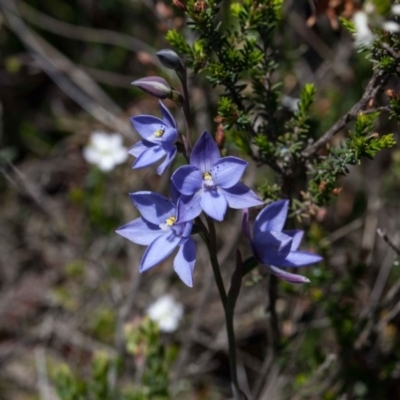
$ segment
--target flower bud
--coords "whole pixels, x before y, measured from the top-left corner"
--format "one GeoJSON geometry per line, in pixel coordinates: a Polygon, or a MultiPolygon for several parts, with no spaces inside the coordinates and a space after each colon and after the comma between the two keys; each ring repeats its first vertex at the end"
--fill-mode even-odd
{"type": "Polygon", "coordinates": [[[136,86],[148,94],[149,94],[160,99],[171,98],[172,90],[170,86],[163,78],[156,76],[149,76],[151,77],[146,77],[133,81],[132,84],[136,86]]]}
{"type": "Polygon", "coordinates": [[[187,11],[186,1],[178,0],[172,0],[172,3],[179,9],[183,11],[187,11]]]}
{"type": "Polygon", "coordinates": [[[397,97],[394,90],[392,89],[387,89],[385,92],[385,93],[389,98],[394,99],[397,97]]]}
{"type": "Polygon", "coordinates": [[[159,50],[156,54],[159,60],[163,66],[169,69],[175,70],[176,71],[183,72],[185,68],[184,64],[182,60],[178,55],[177,53],[172,50],[168,49],[159,50]]]}
{"type": "Polygon", "coordinates": [[[219,123],[217,129],[217,131],[215,137],[215,142],[216,142],[219,149],[222,150],[224,147],[226,136],[225,138],[225,133],[224,128],[222,123],[219,123]]]}

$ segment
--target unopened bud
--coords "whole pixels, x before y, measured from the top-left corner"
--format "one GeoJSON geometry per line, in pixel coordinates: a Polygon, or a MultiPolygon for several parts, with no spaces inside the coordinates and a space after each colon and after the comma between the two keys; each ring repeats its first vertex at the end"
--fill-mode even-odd
{"type": "Polygon", "coordinates": [[[319,185],[319,191],[321,192],[325,191],[327,184],[327,182],[325,181],[321,181],[319,185]]]}
{"type": "Polygon", "coordinates": [[[387,89],[385,92],[385,93],[389,98],[393,99],[397,97],[394,90],[392,89],[387,89]]]}
{"type": "Polygon", "coordinates": [[[376,139],[380,138],[379,137],[379,133],[375,132],[366,137],[367,140],[376,139]]]}
{"type": "Polygon", "coordinates": [[[146,77],[133,81],[131,84],[136,86],[148,94],[161,99],[171,98],[172,90],[169,84],[162,78],[158,76],[149,76],[151,77],[146,77]]]}
{"type": "Polygon", "coordinates": [[[186,1],[184,0],[172,0],[172,3],[179,9],[183,11],[187,11],[186,1]]]}
{"type": "Polygon", "coordinates": [[[206,2],[203,0],[198,0],[194,2],[193,9],[196,14],[198,14],[203,13],[206,9],[206,2]]]}
{"type": "Polygon", "coordinates": [[[342,187],[337,187],[333,189],[332,192],[333,195],[339,195],[342,191],[342,187]]]}
{"type": "Polygon", "coordinates": [[[159,50],[156,54],[159,60],[162,64],[165,67],[179,72],[183,72],[185,70],[185,66],[182,60],[176,52],[172,50],[168,49],[159,50]]]}
{"type": "Polygon", "coordinates": [[[226,139],[224,129],[222,123],[219,123],[217,129],[217,131],[215,137],[215,141],[217,145],[220,150],[224,148],[225,140],[226,139]]]}

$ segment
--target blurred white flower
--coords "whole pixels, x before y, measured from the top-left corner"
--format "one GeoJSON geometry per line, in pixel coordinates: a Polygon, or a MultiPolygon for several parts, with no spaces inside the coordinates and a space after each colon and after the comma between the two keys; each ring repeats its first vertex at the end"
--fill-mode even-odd
{"type": "Polygon", "coordinates": [[[176,330],[183,315],[183,304],[177,303],[171,295],[163,295],[150,306],[147,310],[147,314],[149,318],[157,323],[161,331],[166,332],[172,332],[176,330]]]}
{"type": "Polygon", "coordinates": [[[357,47],[364,46],[371,46],[374,40],[374,35],[370,28],[368,24],[368,17],[365,11],[359,11],[354,14],[353,19],[356,31],[355,34],[355,44],[357,47]]]}
{"type": "Polygon", "coordinates": [[[115,166],[124,162],[128,157],[127,148],[123,146],[123,139],[120,133],[109,134],[102,132],[92,132],[88,145],[83,150],[83,157],[88,163],[97,165],[99,169],[105,172],[111,171],[115,166]]]}
{"type": "Polygon", "coordinates": [[[396,15],[400,15],[400,4],[395,4],[394,6],[393,4],[391,10],[392,14],[396,15]]]}
{"type": "Polygon", "coordinates": [[[300,99],[299,98],[295,98],[287,95],[282,95],[281,102],[282,100],[282,105],[292,112],[297,112],[299,109],[299,103],[300,99]]]}
{"type": "Polygon", "coordinates": [[[391,33],[395,33],[400,32],[400,25],[393,21],[387,21],[382,24],[383,31],[384,30],[391,33]]]}

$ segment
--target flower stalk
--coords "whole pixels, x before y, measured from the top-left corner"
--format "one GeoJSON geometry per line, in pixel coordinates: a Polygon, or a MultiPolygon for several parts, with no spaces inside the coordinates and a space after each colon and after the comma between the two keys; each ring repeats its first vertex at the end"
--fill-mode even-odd
{"type": "Polygon", "coordinates": [[[227,335],[228,339],[228,349],[230,373],[232,390],[235,400],[242,400],[241,390],[238,382],[237,373],[236,344],[233,321],[235,301],[229,301],[221,275],[219,263],[217,257],[216,234],[214,222],[212,218],[206,216],[209,233],[209,243],[206,242],[215,279],[221,301],[224,311],[227,335]]]}

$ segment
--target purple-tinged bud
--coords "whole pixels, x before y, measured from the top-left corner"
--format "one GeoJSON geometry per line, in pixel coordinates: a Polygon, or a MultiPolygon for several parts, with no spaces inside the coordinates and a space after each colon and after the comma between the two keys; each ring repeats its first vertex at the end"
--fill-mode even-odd
{"type": "Polygon", "coordinates": [[[133,81],[132,84],[136,86],[148,94],[161,99],[171,98],[172,90],[169,84],[162,78],[158,76],[149,76],[151,77],[146,77],[133,81]]]}
{"type": "Polygon", "coordinates": [[[183,11],[187,11],[186,1],[176,0],[172,0],[172,3],[179,9],[183,11]]]}
{"type": "Polygon", "coordinates": [[[185,66],[182,59],[179,56],[175,51],[168,49],[159,50],[156,54],[159,60],[164,67],[180,72],[182,72],[185,70],[185,66]]]}

